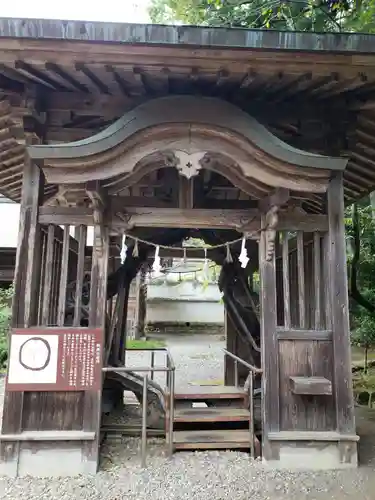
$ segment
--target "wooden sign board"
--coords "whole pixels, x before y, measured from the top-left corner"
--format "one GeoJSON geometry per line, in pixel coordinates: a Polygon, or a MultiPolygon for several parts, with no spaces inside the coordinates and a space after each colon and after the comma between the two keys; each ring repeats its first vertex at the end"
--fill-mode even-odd
{"type": "Polygon", "coordinates": [[[102,378],[102,365],[104,333],[102,329],[82,328],[42,328],[35,327],[24,329],[13,329],[11,333],[10,349],[6,387],[8,391],[94,391],[100,389],[102,378]]]}

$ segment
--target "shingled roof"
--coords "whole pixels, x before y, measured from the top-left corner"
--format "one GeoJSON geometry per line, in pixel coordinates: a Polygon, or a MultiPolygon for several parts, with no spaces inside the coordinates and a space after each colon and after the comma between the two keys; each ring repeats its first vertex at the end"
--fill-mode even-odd
{"type": "MultiPolygon", "coordinates": [[[[273,133],[293,146],[309,151],[332,156],[347,156],[349,160],[345,175],[345,194],[348,201],[360,198],[375,188],[375,36],[362,34],[328,34],[179,26],[146,25],[53,20],[0,19],[0,193],[16,201],[20,199],[24,150],[27,141],[50,143],[70,141],[87,137],[105,128],[125,112],[156,96],[187,94],[214,96],[228,101],[240,107],[264,124],[273,133]]],[[[57,186],[46,185],[46,194],[52,194],[57,186]]]]}

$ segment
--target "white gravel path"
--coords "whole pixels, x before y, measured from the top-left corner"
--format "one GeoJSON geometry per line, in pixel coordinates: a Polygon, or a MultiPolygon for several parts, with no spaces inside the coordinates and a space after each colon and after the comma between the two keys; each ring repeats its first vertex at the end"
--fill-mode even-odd
{"type": "MultiPolygon", "coordinates": [[[[104,446],[102,450],[101,471],[95,476],[64,479],[0,478],[0,499],[10,500],[177,500],[326,500],[375,499],[375,471],[369,466],[347,471],[322,473],[275,471],[265,469],[259,462],[250,460],[247,454],[230,452],[177,453],[170,460],[163,453],[164,447],[162,442],[154,440],[151,444],[147,468],[141,469],[139,459],[139,439],[126,439],[122,443],[104,446]]],[[[189,381],[218,380],[222,377],[223,357],[221,351],[222,343],[212,339],[192,342],[182,339],[171,344],[172,353],[178,367],[177,380],[179,386],[183,388],[189,381]]],[[[134,363],[144,364],[145,360],[137,353],[134,363]]],[[[0,392],[2,396],[4,384],[1,379],[0,392]]]]}

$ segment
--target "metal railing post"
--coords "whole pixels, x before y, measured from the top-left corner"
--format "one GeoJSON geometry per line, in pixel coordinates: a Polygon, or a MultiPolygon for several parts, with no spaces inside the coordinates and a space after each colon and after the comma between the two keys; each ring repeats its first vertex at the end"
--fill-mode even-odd
{"type": "Polygon", "coordinates": [[[141,449],[141,465],[143,468],[146,467],[147,439],[147,413],[148,407],[147,400],[148,378],[147,373],[143,379],[143,383],[142,406],[142,426],[141,449]]]}
{"type": "MultiPolygon", "coordinates": [[[[150,378],[153,382],[155,372],[161,372],[166,373],[166,390],[160,389],[164,398],[165,406],[169,405],[169,422],[166,415],[165,437],[169,440],[168,445],[169,455],[172,455],[174,450],[173,443],[174,419],[175,376],[175,366],[172,358],[167,348],[157,348],[152,350],[151,357],[151,366],[142,367],[138,366],[133,367],[125,366],[107,366],[102,368],[103,373],[109,372],[128,373],[134,372],[145,373],[143,377],[142,392],[142,414],[141,437],[141,463],[142,467],[146,467],[147,445],[147,436],[148,390],[149,379],[148,374],[151,373],[150,378]],[[165,363],[166,367],[155,366],[155,351],[160,352],[164,351],[166,355],[165,363]],[[169,399],[167,403],[167,394],[169,399]]],[[[133,349],[139,351],[144,351],[144,349],[133,349]]]]}
{"type": "MultiPolygon", "coordinates": [[[[254,439],[255,435],[254,424],[254,399],[253,401],[254,393],[254,374],[262,374],[262,369],[254,366],[248,363],[242,359],[225,349],[223,349],[224,353],[234,360],[235,376],[235,381],[236,387],[238,384],[238,363],[239,363],[246,367],[249,371],[249,412],[250,416],[249,425],[250,451],[251,457],[255,458],[255,448],[254,439]]],[[[247,389],[245,382],[245,390],[247,389]]]]}
{"type": "Polygon", "coordinates": [[[155,364],[155,352],[153,349],[151,352],[151,380],[154,380],[154,369],[153,371],[155,364]]]}
{"type": "Polygon", "coordinates": [[[173,444],[174,419],[174,403],[175,381],[175,369],[174,368],[169,372],[170,376],[171,384],[169,392],[169,425],[168,432],[169,456],[172,457],[174,449],[173,444]]]}
{"type": "Polygon", "coordinates": [[[254,379],[253,372],[250,372],[249,395],[249,405],[250,419],[249,423],[250,427],[250,449],[251,457],[255,459],[254,438],[254,408],[253,393],[254,379]]]}

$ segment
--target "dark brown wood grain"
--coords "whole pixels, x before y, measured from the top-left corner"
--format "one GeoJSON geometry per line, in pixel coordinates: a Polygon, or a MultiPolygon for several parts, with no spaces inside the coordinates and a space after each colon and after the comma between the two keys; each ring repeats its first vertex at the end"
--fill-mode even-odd
{"type": "Polygon", "coordinates": [[[314,263],[314,322],[314,329],[319,330],[321,327],[321,299],[322,295],[321,272],[321,237],[319,233],[315,232],[314,233],[313,247],[314,263]]]}
{"type": "Polygon", "coordinates": [[[84,274],[85,258],[85,254],[87,235],[87,226],[79,226],[78,231],[78,256],[76,276],[75,303],[74,307],[74,311],[73,326],[79,326],[81,319],[82,295],[84,274]]]}
{"type": "MultiPolygon", "coordinates": [[[[121,217],[110,211],[108,213],[108,220],[111,226],[123,231],[135,226],[150,227],[176,227],[222,229],[236,229],[244,231],[255,231],[260,229],[260,218],[261,212],[257,209],[252,208],[248,209],[188,209],[145,207],[123,207],[123,213],[121,217]]],[[[39,222],[45,224],[93,225],[93,210],[85,207],[53,207],[45,206],[40,208],[39,222]]],[[[317,229],[323,231],[327,229],[327,217],[323,215],[310,214],[309,217],[296,214],[280,214],[278,225],[279,230],[313,230],[317,229]]]]}
{"type": "Polygon", "coordinates": [[[288,330],[282,327],[277,327],[277,336],[279,340],[324,340],[332,340],[332,331],[328,330],[309,330],[297,328],[290,329],[288,330]]]}
{"type": "Polygon", "coordinates": [[[284,310],[284,324],[286,329],[289,329],[291,326],[291,313],[290,309],[291,307],[290,300],[291,302],[290,291],[290,284],[289,261],[289,233],[286,231],[282,233],[282,256],[283,280],[283,288],[284,310]]]}
{"type": "Polygon", "coordinates": [[[44,283],[43,296],[42,317],[41,324],[46,326],[49,324],[51,303],[53,298],[52,295],[53,269],[53,255],[55,231],[55,226],[51,224],[48,228],[47,248],[45,256],[45,264],[44,283]]]}
{"type": "Polygon", "coordinates": [[[352,434],[355,432],[354,405],[352,383],[351,363],[348,298],[344,215],[343,177],[339,174],[334,174],[329,185],[328,194],[329,239],[330,243],[329,253],[331,299],[334,361],[333,359],[334,373],[334,388],[336,409],[337,429],[342,433],[352,434]]]}
{"type": "Polygon", "coordinates": [[[298,285],[298,289],[299,319],[300,327],[305,329],[306,325],[306,313],[305,290],[305,278],[304,255],[303,232],[298,230],[297,237],[297,253],[298,285]]]}
{"type": "Polygon", "coordinates": [[[290,377],[324,377],[328,380],[333,380],[333,363],[332,343],[328,341],[279,340],[280,370],[280,430],[321,431],[335,429],[335,411],[332,397],[323,398],[319,396],[312,396],[308,398],[293,393],[290,383],[290,377]]]}
{"type": "Polygon", "coordinates": [[[262,413],[263,433],[263,452],[266,459],[269,459],[269,450],[267,434],[271,431],[278,431],[280,423],[279,382],[279,362],[276,329],[277,322],[276,299],[276,281],[275,256],[270,260],[266,259],[267,254],[266,245],[267,233],[263,230],[259,246],[260,250],[260,278],[261,282],[260,299],[262,313],[261,330],[262,361],[263,377],[263,409],[262,413]]]}
{"type": "Polygon", "coordinates": [[[59,295],[57,317],[57,322],[58,326],[64,326],[65,319],[66,303],[66,295],[68,279],[69,257],[69,246],[70,236],[69,232],[70,228],[69,225],[65,225],[61,260],[61,267],[59,289],[59,295]]]}
{"type": "MultiPolygon", "coordinates": [[[[40,255],[39,253],[40,229],[38,222],[38,211],[41,200],[43,184],[43,176],[39,168],[31,162],[27,154],[25,157],[20,219],[19,233],[14,284],[15,297],[13,301],[12,314],[12,325],[16,327],[26,327],[37,321],[39,301],[40,255]]],[[[23,400],[24,396],[23,392],[13,393],[6,391],[5,395],[2,426],[2,433],[19,433],[22,429],[23,400]]],[[[15,459],[19,452],[18,444],[6,444],[0,443],[0,453],[3,460],[10,461],[15,459]]]]}
{"type": "Polygon", "coordinates": [[[311,376],[306,377],[298,376],[293,376],[289,378],[292,392],[296,395],[311,396],[315,396],[319,395],[330,396],[332,395],[332,385],[331,381],[323,377],[311,376]]]}
{"type": "MultiPolygon", "coordinates": [[[[107,226],[103,223],[94,225],[94,243],[92,260],[90,293],[89,326],[96,327],[105,328],[106,309],[107,299],[107,283],[109,252],[109,231],[107,226]]],[[[84,397],[83,424],[83,431],[95,431],[95,439],[87,442],[83,444],[83,452],[87,461],[93,463],[97,469],[99,462],[100,430],[101,414],[101,407],[102,385],[98,391],[86,391],[84,397]]],[[[104,355],[101,360],[101,366],[103,365],[104,355]]]]}
{"type": "Polygon", "coordinates": [[[25,430],[39,430],[43,431],[50,430],[81,430],[83,421],[83,412],[84,392],[48,392],[27,392],[24,396],[24,402],[22,428],[25,430]],[[38,412],[34,411],[36,407],[40,410],[38,412]]]}

